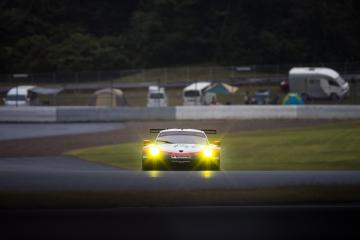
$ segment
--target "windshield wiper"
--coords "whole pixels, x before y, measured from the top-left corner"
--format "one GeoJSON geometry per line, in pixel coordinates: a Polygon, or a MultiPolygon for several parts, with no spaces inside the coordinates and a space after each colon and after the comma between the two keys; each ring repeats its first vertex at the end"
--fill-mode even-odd
{"type": "Polygon", "coordinates": [[[174,143],[169,141],[163,140],[157,140],[157,142],[161,142],[171,144],[172,144],[174,143]]]}

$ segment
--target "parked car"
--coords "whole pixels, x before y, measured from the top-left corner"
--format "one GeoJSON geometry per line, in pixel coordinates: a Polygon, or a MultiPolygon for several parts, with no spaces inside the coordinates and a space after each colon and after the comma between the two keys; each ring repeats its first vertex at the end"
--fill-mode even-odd
{"type": "Polygon", "coordinates": [[[207,105],[214,104],[215,101],[216,103],[216,93],[206,91],[212,86],[211,82],[196,82],[189,85],[183,89],[183,104],[186,105],[207,105]]]}
{"type": "Polygon", "coordinates": [[[164,107],[168,106],[168,99],[164,88],[156,86],[149,86],[149,88],[147,100],[147,106],[150,107],[164,107]]]}
{"type": "Polygon", "coordinates": [[[34,88],[36,87],[34,86],[29,86],[22,85],[11,88],[9,91],[8,91],[6,96],[3,100],[4,104],[7,106],[25,106],[30,105],[31,98],[30,97],[30,93],[29,91],[34,88]]]}

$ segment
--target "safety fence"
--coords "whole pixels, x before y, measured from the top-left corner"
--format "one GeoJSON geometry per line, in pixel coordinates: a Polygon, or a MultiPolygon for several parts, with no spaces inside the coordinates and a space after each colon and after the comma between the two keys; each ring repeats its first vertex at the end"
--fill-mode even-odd
{"type": "MultiPolygon", "coordinates": [[[[157,85],[165,87],[169,99],[168,106],[177,106],[182,105],[182,89],[186,86],[192,83],[201,81],[218,82],[222,82],[239,87],[238,91],[230,96],[222,95],[218,97],[219,104],[244,104],[244,95],[248,93],[253,94],[258,90],[271,89],[274,93],[278,95],[280,100],[284,97],[285,93],[281,91],[280,82],[288,78],[288,72],[293,67],[329,67],[339,72],[350,84],[350,95],[346,100],[340,103],[347,104],[360,104],[360,62],[344,62],[342,63],[308,63],[286,64],[258,65],[223,66],[189,66],[166,68],[142,69],[136,69],[100,71],[59,72],[41,73],[22,73],[0,74],[0,105],[4,104],[3,99],[10,88],[21,85],[31,85],[43,87],[57,88],[62,90],[59,94],[53,95],[41,95],[33,105],[58,106],[85,106],[94,105],[93,98],[97,91],[105,89],[120,89],[125,97],[127,106],[146,106],[148,89],[149,85],[157,85]]],[[[314,101],[307,102],[311,104],[334,104],[330,101],[314,101]]]]}

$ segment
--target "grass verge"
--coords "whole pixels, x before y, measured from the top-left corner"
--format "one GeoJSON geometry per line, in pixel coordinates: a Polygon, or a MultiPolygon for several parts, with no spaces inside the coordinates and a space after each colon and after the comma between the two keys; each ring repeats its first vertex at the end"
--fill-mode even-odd
{"type": "MultiPolygon", "coordinates": [[[[294,129],[272,130],[237,133],[221,136],[222,143],[221,168],[224,170],[356,170],[360,169],[360,121],[353,121],[312,128],[294,129]]],[[[125,169],[136,170],[140,169],[141,165],[141,155],[142,143],[137,142],[133,143],[129,143],[90,148],[80,149],[68,152],[66,154],[87,160],[108,164],[125,169]]]]}

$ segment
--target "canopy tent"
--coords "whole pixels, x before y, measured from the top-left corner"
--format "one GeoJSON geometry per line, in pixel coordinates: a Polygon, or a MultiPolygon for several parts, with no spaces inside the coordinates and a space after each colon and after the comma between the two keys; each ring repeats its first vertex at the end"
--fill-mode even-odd
{"type": "Polygon", "coordinates": [[[239,88],[225,83],[216,83],[212,85],[206,90],[206,92],[210,92],[218,94],[226,94],[224,95],[234,94],[238,89],[239,88]]]}
{"type": "Polygon", "coordinates": [[[39,95],[56,95],[60,93],[60,92],[64,90],[63,88],[55,88],[39,87],[35,87],[31,89],[28,91],[39,95]]]}
{"type": "Polygon", "coordinates": [[[304,103],[303,99],[298,95],[300,94],[294,93],[290,93],[286,95],[283,100],[283,105],[303,105],[304,103]]]}
{"type": "Polygon", "coordinates": [[[64,90],[64,88],[58,87],[39,87],[35,86],[28,90],[29,94],[30,100],[31,105],[56,105],[56,96],[64,90]]]}
{"type": "Polygon", "coordinates": [[[127,103],[122,90],[113,88],[104,88],[106,89],[101,89],[93,93],[93,94],[90,100],[90,105],[93,106],[111,106],[113,107],[118,106],[122,106],[127,105],[127,103]]]}

